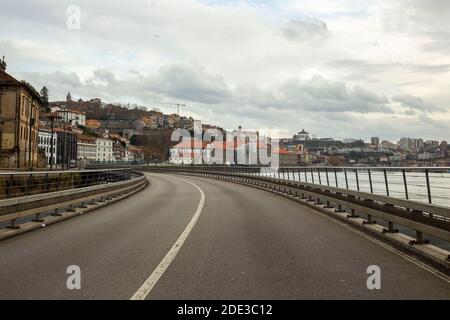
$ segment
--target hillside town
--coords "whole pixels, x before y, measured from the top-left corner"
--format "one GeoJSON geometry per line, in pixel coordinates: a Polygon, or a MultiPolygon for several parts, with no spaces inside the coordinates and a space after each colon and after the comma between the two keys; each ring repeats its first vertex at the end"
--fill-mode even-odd
{"type": "MultiPolygon", "coordinates": [[[[82,168],[90,164],[100,163],[115,164],[137,164],[163,162],[171,164],[207,164],[216,150],[222,150],[224,155],[232,155],[223,159],[222,164],[233,165],[237,164],[254,165],[259,163],[251,160],[249,156],[249,141],[245,140],[220,143],[216,141],[193,144],[184,141],[177,143],[170,141],[173,130],[180,128],[192,132],[195,125],[201,123],[190,117],[180,116],[179,111],[180,104],[172,104],[178,107],[178,113],[165,114],[156,108],[151,109],[134,105],[123,105],[103,102],[99,97],[86,100],[72,98],[70,91],[64,101],[48,101],[48,90],[44,87],[39,93],[29,82],[17,80],[6,72],[6,63],[4,58],[0,62],[0,168],[42,168],[59,169],[82,168]],[[238,154],[243,149],[244,159],[238,159],[238,154]]],[[[395,143],[374,136],[369,143],[359,139],[337,140],[333,138],[316,138],[304,129],[288,139],[280,139],[279,148],[272,150],[268,144],[258,144],[258,150],[278,155],[281,166],[450,166],[449,147],[447,141],[435,141],[404,137],[395,143]]],[[[219,130],[225,136],[259,135],[258,131],[244,131],[241,126],[236,130],[227,131],[216,125],[201,124],[201,132],[211,129],[219,130]]]]}

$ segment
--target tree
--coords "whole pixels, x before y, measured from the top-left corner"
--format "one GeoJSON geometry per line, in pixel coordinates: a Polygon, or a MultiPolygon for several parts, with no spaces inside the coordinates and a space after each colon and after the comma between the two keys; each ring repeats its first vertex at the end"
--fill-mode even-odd
{"type": "Polygon", "coordinates": [[[49,101],[48,90],[45,86],[41,89],[40,93],[43,101],[43,106],[46,113],[50,112],[49,101]]]}

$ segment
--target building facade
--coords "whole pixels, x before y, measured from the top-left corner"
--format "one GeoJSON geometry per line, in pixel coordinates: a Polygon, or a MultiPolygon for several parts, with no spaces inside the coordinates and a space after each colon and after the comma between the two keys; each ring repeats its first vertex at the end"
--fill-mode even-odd
{"type": "Polygon", "coordinates": [[[97,148],[96,151],[96,161],[101,162],[110,162],[114,161],[113,152],[113,140],[102,138],[97,138],[96,143],[97,148]]]}
{"type": "Polygon", "coordinates": [[[43,102],[38,92],[29,84],[25,82],[17,80],[5,72],[6,68],[6,64],[3,59],[0,63],[0,167],[7,168],[13,168],[38,167],[38,135],[39,119],[40,113],[43,108],[43,102]]]}
{"type": "Polygon", "coordinates": [[[138,162],[140,161],[144,161],[144,153],[142,148],[140,147],[130,145],[127,149],[128,161],[138,162]]]}
{"type": "Polygon", "coordinates": [[[38,139],[38,148],[42,150],[45,154],[46,160],[46,164],[50,166],[51,163],[56,164],[57,158],[57,135],[55,132],[53,135],[53,145],[52,142],[52,135],[51,130],[41,128],[40,130],[39,128],[38,139]],[[51,162],[52,157],[53,157],[53,161],[51,162]],[[53,153],[52,150],[52,146],[53,148],[53,153]]]}
{"type": "Polygon", "coordinates": [[[100,121],[95,119],[90,119],[86,120],[86,127],[92,129],[99,129],[101,125],[100,121]]]}
{"type": "Polygon", "coordinates": [[[97,152],[97,147],[96,138],[82,135],[78,135],[77,138],[77,158],[79,163],[83,166],[87,164],[96,160],[97,152]]]}
{"type": "Polygon", "coordinates": [[[62,168],[72,168],[76,167],[78,153],[77,155],[77,137],[76,133],[70,131],[65,129],[59,128],[54,129],[57,136],[57,145],[56,152],[57,150],[56,163],[57,165],[61,165],[62,168]]]}
{"type": "Polygon", "coordinates": [[[58,115],[64,122],[69,123],[74,126],[76,125],[85,126],[86,126],[86,113],[75,110],[69,109],[61,109],[56,111],[58,115]]]}
{"type": "Polygon", "coordinates": [[[113,143],[113,157],[115,161],[128,161],[128,152],[126,148],[123,143],[119,140],[115,140],[113,143]]]}

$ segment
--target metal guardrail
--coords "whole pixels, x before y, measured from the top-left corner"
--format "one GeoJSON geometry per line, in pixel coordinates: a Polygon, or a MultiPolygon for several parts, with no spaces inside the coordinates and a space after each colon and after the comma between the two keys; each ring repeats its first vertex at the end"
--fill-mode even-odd
{"type": "Polygon", "coordinates": [[[90,202],[103,201],[107,198],[117,194],[121,194],[141,187],[146,183],[146,178],[142,173],[136,177],[126,180],[118,181],[86,187],[33,195],[8,199],[0,200],[0,223],[10,222],[7,228],[17,229],[16,221],[22,218],[33,217],[33,221],[37,222],[41,221],[40,215],[46,212],[52,211],[52,216],[59,216],[58,210],[62,208],[69,208],[69,211],[78,206],[84,207],[90,202]]]}
{"type": "Polygon", "coordinates": [[[19,197],[23,197],[37,194],[81,188],[110,183],[129,180],[133,170],[129,168],[122,168],[120,169],[88,170],[58,171],[38,172],[0,172],[0,199],[7,199],[19,197]]]}
{"type": "MultiPolygon", "coordinates": [[[[182,170],[246,174],[254,176],[265,176],[273,178],[309,183],[325,186],[330,186],[392,197],[440,205],[450,207],[450,167],[281,167],[277,169],[268,167],[236,166],[187,166],[159,166],[155,168],[182,168],[182,170]]],[[[140,168],[145,170],[150,167],[146,166],[140,168]]]]}
{"type": "MultiPolygon", "coordinates": [[[[416,239],[413,244],[424,243],[424,234],[436,237],[450,243],[450,208],[443,206],[411,200],[395,198],[386,194],[384,195],[350,189],[347,184],[344,188],[333,186],[329,182],[325,184],[314,183],[315,180],[286,179],[282,174],[313,174],[319,168],[283,168],[279,171],[271,173],[278,175],[274,177],[269,174],[261,174],[260,168],[243,167],[204,167],[187,166],[185,167],[145,167],[146,171],[173,173],[189,175],[197,175],[234,181],[242,182],[283,193],[318,204],[324,204],[326,208],[335,208],[337,212],[348,212],[348,217],[353,218],[363,213],[367,216],[365,224],[374,224],[374,217],[387,221],[388,227],[383,231],[388,234],[397,232],[394,226],[396,224],[416,231],[416,239]]],[[[318,172],[329,172],[337,173],[339,169],[345,176],[346,170],[354,170],[360,168],[335,168],[331,172],[329,168],[320,168],[318,172]]],[[[387,173],[388,168],[381,168],[381,172],[387,173]]],[[[400,168],[400,172],[406,172],[407,168],[400,168]]],[[[421,168],[415,168],[410,172],[416,172],[421,168]]],[[[431,168],[421,169],[430,172],[431,168]]]]}

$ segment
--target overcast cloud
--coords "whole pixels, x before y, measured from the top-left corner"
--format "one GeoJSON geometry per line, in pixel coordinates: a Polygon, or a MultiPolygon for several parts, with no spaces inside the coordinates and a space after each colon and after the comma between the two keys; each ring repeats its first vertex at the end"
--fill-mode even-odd
{"type": "Polygon", "coordinates": [[[8,63],[7,71],[18,78],[30,81],[37,89],[47,85],[52,100],[64,99],[69,90],[74,98],[99,97],[108,102],[136,103],[174,113],[175,108],[155,102],[183,103],[189,105],[182,113],[227,128],[272,128],[287,136],[305,128],[319,137],[351,138],[369,138],[373,136],[395,140],[404,136],[450,140],[450,3],[445,0],[401,0],[397,1],[363,0],[357,2],[348,0],[259,1],[167,0],[92,1],[82,0],[16,0],[2,3],[0,14],[0,55],[5,55],[8,63]],[[68,5],[77,5],[81,10],[81,30],[69,30],[66,26],[68,5]]]}

